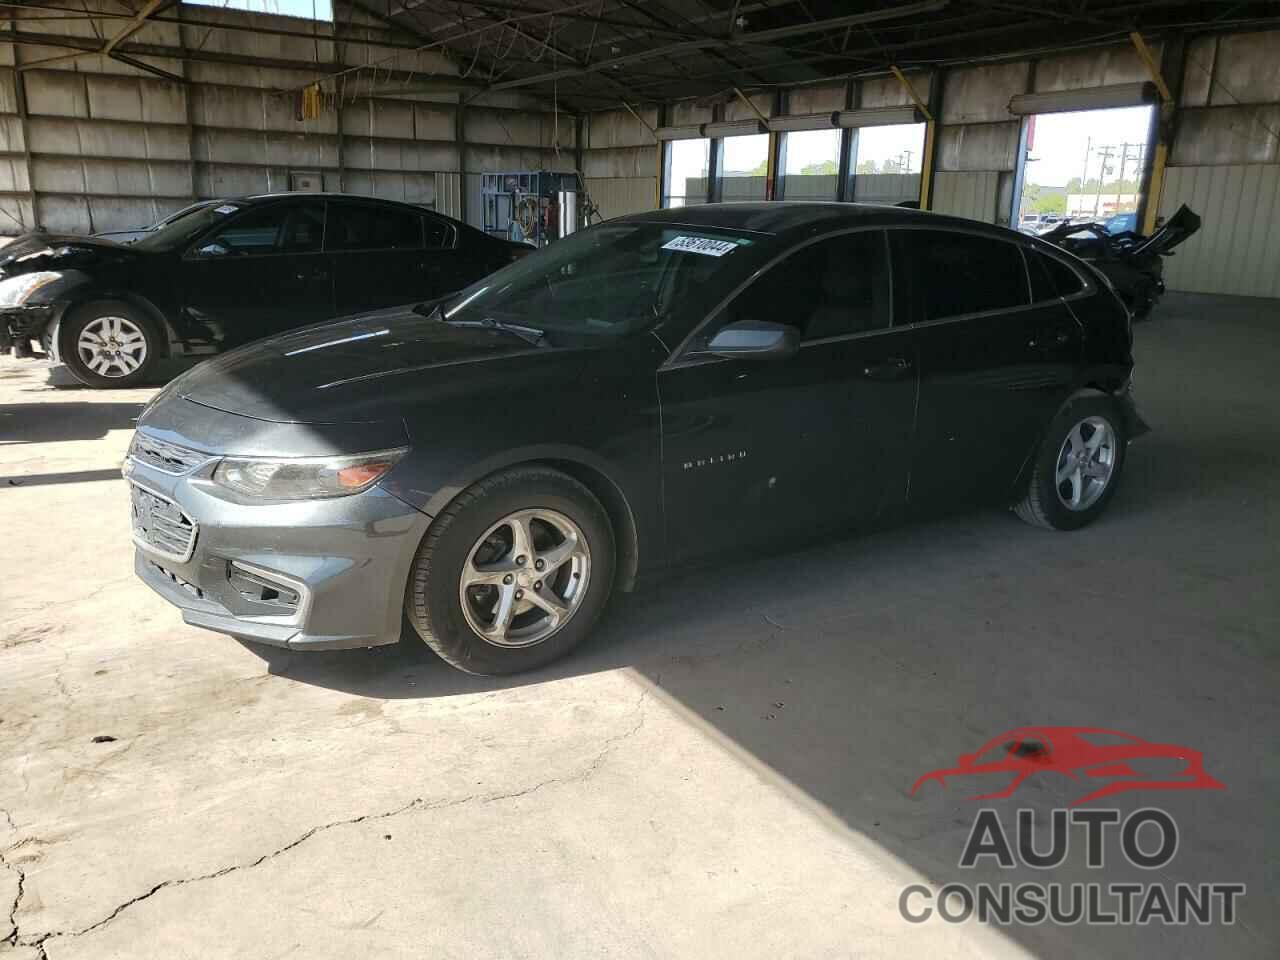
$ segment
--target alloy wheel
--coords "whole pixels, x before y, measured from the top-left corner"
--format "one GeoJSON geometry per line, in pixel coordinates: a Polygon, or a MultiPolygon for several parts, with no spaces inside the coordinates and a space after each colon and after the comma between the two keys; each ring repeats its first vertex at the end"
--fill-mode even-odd
{"type": "Polygon", "coordinates": [[[1055,467],[1055,488],[1060,501],[1067,509],[1076,512],[1086,510],[1098,501],[1110,483],[1116,463],[1116,436],[1111,426],[1104,418],[1093,416],[1079,421],[1068,434],[1060,450],[1055,467]]]}
{"type": "Polygon", "coordinates": [[[513,512],[489,528],[469,550],[459,579],[459,593],[464,616],[473,630],[488,642],[505,647],[527,647],[542,642],[564,626],[576,612],[586,594],[591,571],[590,546],[578,525],[565,515],[550,509],[534,508],[513,512]]]}
{"type": "Polygon", "coordinates": [[[147,342],[144,334],[137,324],[127,318],[116,316],[104,316],[90,321],[80,332],[77,342],[77,353],[83,365],[91,372],[106,378],[123,378],[137,371],[147,359],[147,342]]]}

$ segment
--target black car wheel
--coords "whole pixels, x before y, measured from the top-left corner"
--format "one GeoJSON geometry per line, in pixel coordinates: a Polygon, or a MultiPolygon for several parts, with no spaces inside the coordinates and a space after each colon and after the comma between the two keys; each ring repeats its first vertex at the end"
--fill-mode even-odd
{"type": "Polygon", "coordinates": [[[60,323],[58,350],[60,359],[81,383],[94,388],[124,388],[144,384],[159,354],[159,340],[151,322],[130,305],[120,301],[98,301],[78,308],[60,323]]]}
{"type": "Polygon", "coordinates": [[[1047,432],[1038,455],[1025,497],[1015,507],[1015,512],[1028,523],[1056,530],[1073,530],[1085,526],[1100,515],[1115,492],[1123,465],[1127,442],[1124,423],[1113,400],[1101,395],[1089,394],[1076,397],[1060,411],[1047,432]]]}
{"type": "Polygon", "coordinates": [[[613,580],[615,553],[613,533],[605,509],[586,487],[557,470],[535,466],[512,469],[486,478],[462,493],[433,521],[414,562],[406,593],[407,615],[422,639],[448,663],[467,672],[486,675],[509,674],[536,668],[563,656],[587,635],[606,604],[613,580]]]}

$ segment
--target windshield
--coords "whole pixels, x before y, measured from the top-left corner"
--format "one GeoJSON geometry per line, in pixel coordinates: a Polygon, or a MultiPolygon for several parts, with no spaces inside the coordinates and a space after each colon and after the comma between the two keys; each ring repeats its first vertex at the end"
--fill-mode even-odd
{"type": "Polygon", "coordinates": [[[603,224],[575,234],[513,264],[462,291],[444,306],[443,315],[448,322],[518,324],[555,334],[589,337],[619,337],[651,329],[675,317],[697,314],[749,276],[762,257],[769,236],[715,228],[638,222],[603,224]]]}
{"type": "Polygon", "coordinates": [[[198,208],[167,223],[138,240],[133,246],[138,249],[164,251],[180,248],[204,232],[208,228],[243,209],[243,205],[233,201],[213,204],[198,208]]]}

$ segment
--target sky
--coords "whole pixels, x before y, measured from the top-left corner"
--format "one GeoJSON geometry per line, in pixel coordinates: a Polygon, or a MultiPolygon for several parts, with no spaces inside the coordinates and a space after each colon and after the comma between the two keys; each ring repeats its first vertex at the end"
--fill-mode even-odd
{"type": "Polygon", "coordinates": [[[1036,116],[1034,147],[1030,150],[1025,176],[1027,182],[1045,186],[1064,186],[1072,177],[1080,177],[1085,168],[1086,146],[1091,147],[1088,160],[1088,177],[1097,178],[1101,158],[1097,150],[1100,145],[1116,146],[1110,177],[1119,176],[1119,151],[1123,143],[1129,142],[1129,160],[1125,172],[1127,178],[1136,165],[1137,145],[1146,143],[1151,107],[1139,107],[1046,114],[1036,116]]]}
{"type": "Polygon", "coordinates": [[[184,2],[208,6],[245,10],[262,13],[270,13],[321,20],[332,20],[332,11],[331,0],[184,0],[184,2]]]}

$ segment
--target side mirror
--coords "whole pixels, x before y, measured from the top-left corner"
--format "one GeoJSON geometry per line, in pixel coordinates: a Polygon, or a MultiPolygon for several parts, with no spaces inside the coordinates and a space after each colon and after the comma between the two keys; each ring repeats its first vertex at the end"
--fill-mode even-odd
{"type": "Polygon", "coordinates": [[[196,249],[195,252],[196,256],[203,258],[215,258],[229,255],[231,251],[229,248],[217,242],[210,242],[196,249]]]}
{"type": "Polygon", "coordinates": [[[729,324],[717,332],[706,348],[706,353],[725,358],[782,358],[790,356],[800,348],[800,333],[795,327],[768,321],[754,321],[748,320],[729,324]]]}
{"type": "Polygon", "coordinates": [[[968,766],[972,764],[976,758],[977,754],[961,754],[958,758],[958,762],[960,766],[968,766]]]}

